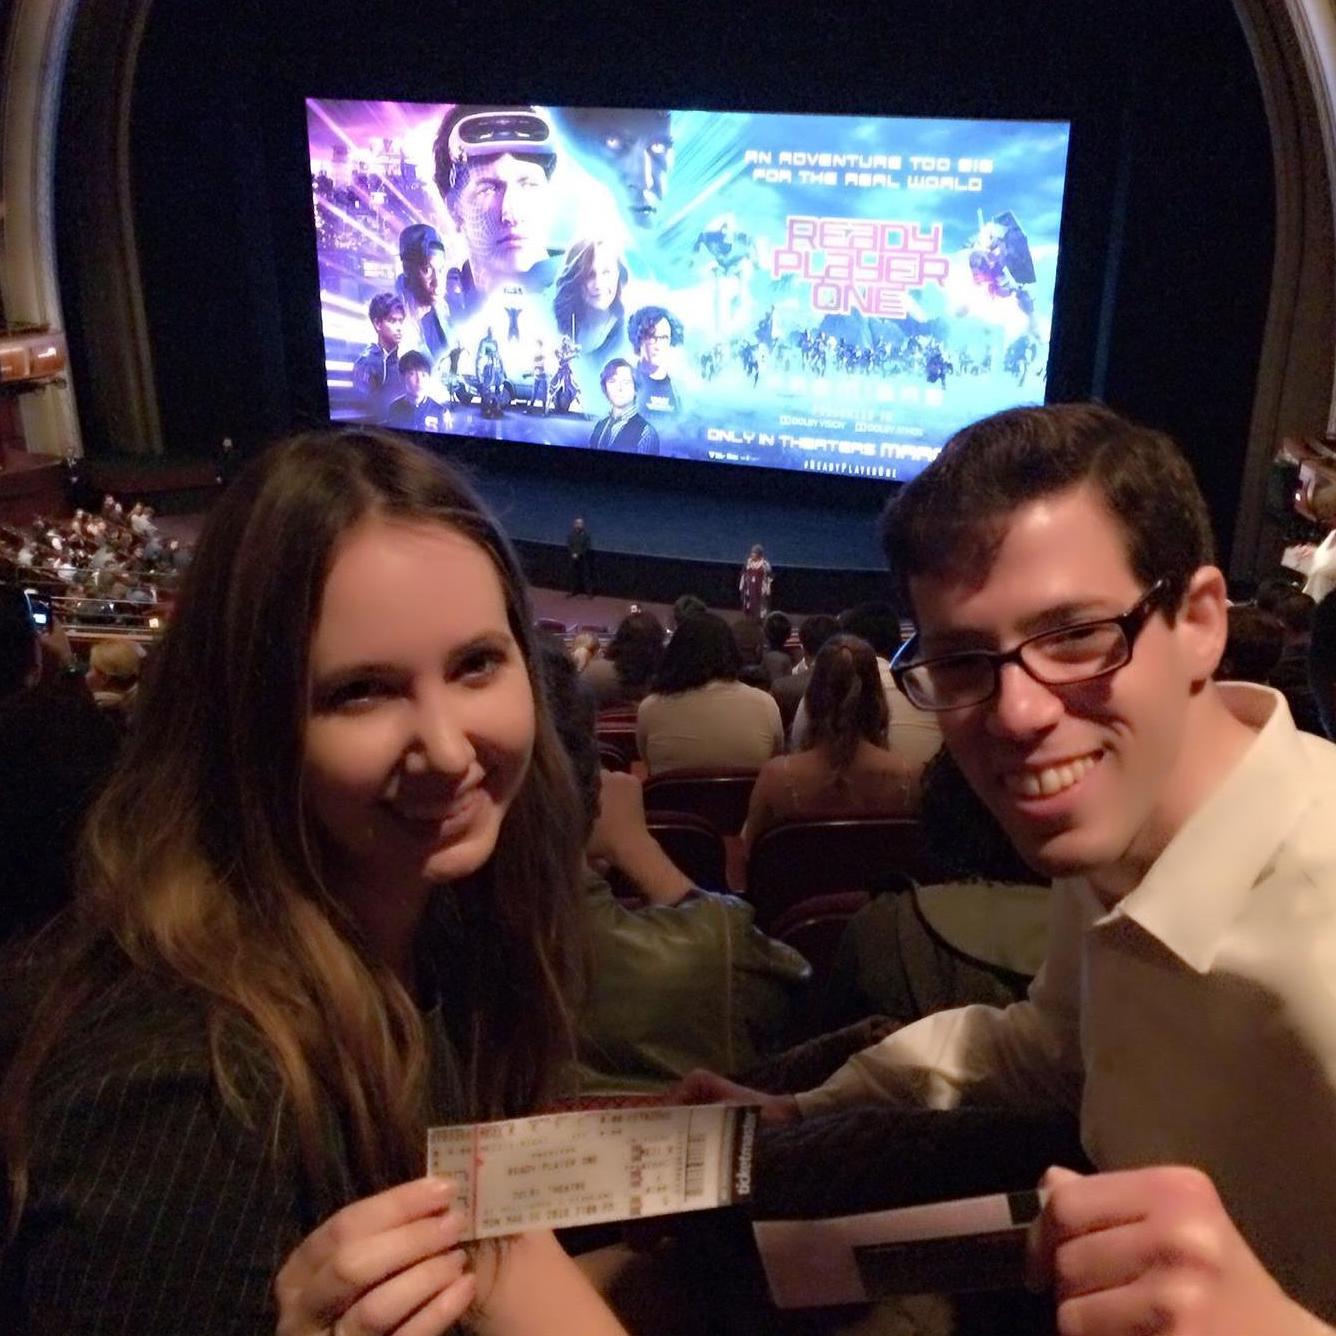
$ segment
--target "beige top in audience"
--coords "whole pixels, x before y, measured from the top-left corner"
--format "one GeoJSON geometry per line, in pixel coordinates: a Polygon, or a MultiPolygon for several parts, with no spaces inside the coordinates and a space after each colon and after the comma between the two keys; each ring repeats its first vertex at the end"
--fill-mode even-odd
{"type": "Polygon", "coordinates": [[[767,828],[785,821],[874,816],[905,817],[917,815],[919,804],[918,768],[895,752],[864,739],[860,741],[851,766],[841,775],[834,770],[824,745],[768,761],[761,769],[753,789],[744,835],[748,847],[767,828]]]}
{"type": "Polygon", "coordinates": [[[674,694],[651,694],[639,705],[637,735],[639,750],[651,775],[670,770],[725,767],[756,768],[783,750],[784,736],[778,706],[768,692],[734,681],[716,680],[696,689],[674,694]]]}

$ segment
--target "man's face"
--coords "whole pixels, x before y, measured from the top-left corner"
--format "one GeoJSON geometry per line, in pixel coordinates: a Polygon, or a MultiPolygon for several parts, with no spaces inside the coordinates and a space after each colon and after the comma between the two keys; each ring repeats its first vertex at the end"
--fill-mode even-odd
{"type": "Polygon", "coordinates": [[[641,363],[645,370],[652,374],[662,371],[665,367],[672,338],[670,322],[665,318],[661,318],[643,335],[638,351],[641,363]]]}
{"type": "Polygon", "coordinates": [[[394,350],[400,345],[403,333],[404,315],[400,312],[386,317],[374,324],[381,346],[388,350],[394,350]]]}
{"type": "MultiPolygon", "coordinates": [[[[1015,664],[1001,669],[998,694],[981,705],[939,713],[945,742],[974,789],[997,817],[1024,858],[1044,875],[1089,875],[1097,888],[1130,889],[1129,874],[1148,865],[1190,813],[1201,787],[1185,737],[1192,698],[1217,663],[1224,639],[1181,610],[1173,627],[1156,611],[1137,638],[1131,662],[1109,676],[1061,688],[1042,685],[1015,664]]],[[[916,576],[909,582],[924,657],[970,648],[1008,650],[1030,635],[1076,623],[1121,615],[1146,593],[1130,567],[1125,536],[1094,490],[1082,485],[1022,506],[1012,514],[994,563],[980,582],[944,576],[916,576]]]]}
{"type": "Polygon", "coordinates": [[[403,373],[402,378],[407,394],[415,403],[420,401],[423,396],[427,377],[427,373],[419,367],[415,366],[408,371],[403,373]]]}
{"type": "Polygon", "coordinates": [[[654,222],[665,195],[674,152],[669,112],[665,110],[619,110],[614,112],[598,113],[573,122],[573,129],[584,150],[594,155],[621,181],[627,206],[636,224],[648,227],[654,222]]]}
{"type": "Polygon", "coordinates": [[[546,257],[550,217],[550,187],[544,167],[508,153],[468,162],[464,186],[452,199],[451,214],[467,245],[476,278],[521,275],[546,257]]]}
{"type": "Polygon", "coordinates": [[[617,368],[609,375],[604,384],[605,393],[612,408],[617,411],[626,407],[635,399],[636,389],[633,374],[629,368],[623,366],[617,368]]]}
{"type": "Polygon", "coordinates": [[[405,269],[410,291],[416,300],[424,304],[433,304],[444,288],[445,262],[444,250],[432,248],[419,263],[409,263],[405,269]]]}

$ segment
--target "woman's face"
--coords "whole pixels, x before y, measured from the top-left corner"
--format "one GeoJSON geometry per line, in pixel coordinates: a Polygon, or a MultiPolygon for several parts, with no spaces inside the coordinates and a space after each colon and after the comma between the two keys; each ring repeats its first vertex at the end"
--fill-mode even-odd
{"type": "Polygon", "coordinates": [[[593,250],[590,266],[583,285],[583,295],[588,306],[593,310],[608,311],[616,299],[619,282],[619,264],[615,251],[604,245],[596,245],[593,250]]]}
{"type": "Polygon", "coordinates": [[[311,645],[310,690],[304,753],[304,789],[307,811],[332,852],[333,882],[374,905],[400,888],[450,882],[478,871],[494,852],[502,820],[524,779],[533,747],[535,722],[533,694],[522,653],[509,628],[500,576],[485,550],[453,529],[427,522],[392,522],[372,517],[348,533],[336,548],[311,645]]]}

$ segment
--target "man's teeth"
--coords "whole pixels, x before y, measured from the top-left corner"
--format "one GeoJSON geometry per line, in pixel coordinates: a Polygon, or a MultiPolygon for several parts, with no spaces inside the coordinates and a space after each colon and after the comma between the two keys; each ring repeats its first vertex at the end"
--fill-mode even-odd
{"type": "Polygon", "coordinates": [[[1007,773],[1004,777],[1004,785],[1010,793],[1024,797],[1052,796],[1070,787],[1083,777],[1096,762],[1098,755],[1089,755],[1058,766],[1007,773]]]}

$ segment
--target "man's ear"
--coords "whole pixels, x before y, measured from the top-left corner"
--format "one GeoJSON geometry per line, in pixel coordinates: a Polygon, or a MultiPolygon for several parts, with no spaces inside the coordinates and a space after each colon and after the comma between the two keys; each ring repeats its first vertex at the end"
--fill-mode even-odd
{"type": "Polygon", "coordinates": [[[1228,605],[1226,581],[1222,572],[1215,566],[1201,566],[1192,574],[1179,606],[1174,628],[1184,660],[1194,682],[1206,681],[1215,673],[1224,654],[1228,631],[1228,605]]]}

